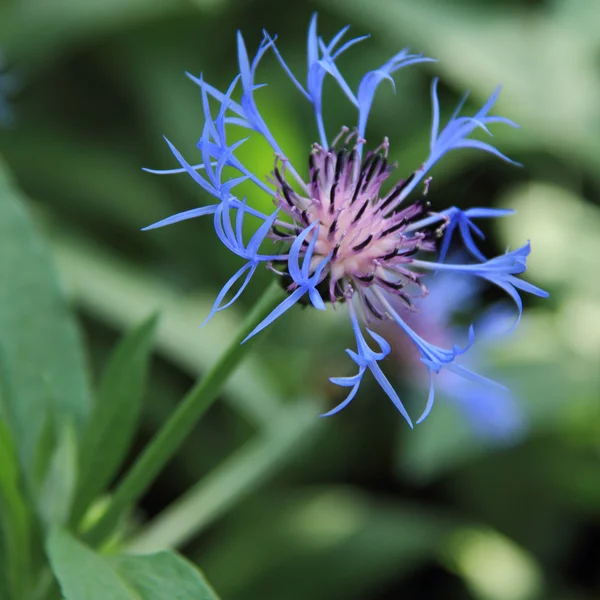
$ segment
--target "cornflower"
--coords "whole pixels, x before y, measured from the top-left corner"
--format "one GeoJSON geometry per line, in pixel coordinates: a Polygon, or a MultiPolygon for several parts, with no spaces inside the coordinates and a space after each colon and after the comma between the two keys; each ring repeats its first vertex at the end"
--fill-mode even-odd
{"type": "Polygon", "coordinates": [[[456,207],[434,213],[426,199],[431,170],[450,150],[473,149],[490,153],[509,163],[514,162],[488,143],[469,137],[478,129],[490,134],[488,127],[494,123],[517,127],[510,119],[489,114],[500,93],[499,87],[473,116],[460,116],[465,97],[449,120],[442,128],[437,90],[438,80],[434,78],[431,88],[433,114],[429,154],[422,165],[383,193],[382,186],[397,168],[388,161],[390,143],[386,137],[376,148],[365,152],[367,122],[376,90],[386,80],[394,85],[392,74],[408,66],[435,61],[404,49],[381,66],[365,74],[353,92],[335,63],[340,56],[368,36],[343,41],[349,27],[343,28],[327,43],[318,35],[316,14],[309,25],[307,49],[307,75],[305,85],[293,74],[276,45],[276,38],[265,33],[256,53],[251,60],[241,33],[237,37],[239,73],[223,93],[200,77],[188,76],[201,90],[205,121],[198,145],[202,163],[191,164],[166,140],[181,168],[151,172],[163,174],[186,172],[215,199],[217,203],[179,213],[144,228],[152,229],[200,216],[213,215],[216,233],[225,247],[246,262],[222,288],[208,317],[232,304],[242,294],[260,263],[279,275],[289,294],[245,339],[254,336],[299,302],[309,301],[314,308],[325,311],[327,304],[346,306],[358,349],[346,351],[359,370],[354,376],[330,378],[334,384],[351,389],[343,402],[322,416],[334,415],[354,398],[365,374],[369,371],[412,428],[412,420],[379,364],[391,353],[388,341],[372,329],[401,331],[415,348],[430,377],[430,392],[422,419],[430,412],[434,398],[434,376],[444,369],[466,379],[498,386],[456,362],[473,344],[474,326],[469,327],[467,345],[443,348],[425,340],[409,324],[409,316],[428,293],[427,275],[440,270],[481,278],[502,287],[515,301],[520,317],[522,306],[519,289],[544,298],[548,293],[514,276],[523,273],[530,245],[487,261],[473,237],[484,236],[472,219],[502,216],[511,212],[485,208],[462,210],[456,207]],[[308,171],[293,165],[271,132],[255,101],[255,92],[266,84],[256,82],[258,65],[268,52],[274,55],[288,77],[313,108],[318,136],[308,155],[308,171]],[[322,111],[324,78],[332,77],[357,111],[357,122],[353,130],[345,126],[329,143],[322,111]],[[232,126],[262,137],[272,147],[275,163],[271,177],[263,179],[246,167],[234,154],[247,138],[229,144],[227,135],[232,126]],[[273,199],[274,211],[270,215],[247,206],[246,200],[232,194],[238,184],[248,181],[273,199]],[[447,265],[444,261],[450,242],[456,232],[475,262],[447,265]],[[262,222],[247,245],[243,239],[245,218],[254,218],[262,222]],[[277,241],[284,250],[262,255],[259,249],[266,239],[277,241]],[[239,176],[224,181],[224,168],[233,168],[239,176]],[[245,274],[233,298],[224,304],[225,297],[245,274]],[[436,254],[437,239],[443,238],[437,261],[427,258],[436,254]],[[422,189],[415,200],[407,199],[420,185],[422,189]],[[238,87],[242,89],[240,102],[233,99],[238,87]]]}
{"type": "MultiPolygon", "coordinates": [[[[473,434],[477,437],[491,443],[508,443],[516,441],[527,429],[526,418],[516,399],[508,390],[495,385],[488,385],[462,377],[447,370],[441,370],[436,383],[444,398],[459,410],[473,434]]],[[[430,294],[420,302],[420,311],[414,311],[407,315],[406,320],[415,331],[438,344],[447,344],[455,333],[453,319],[460,313],[469,313],[475,311],[481,287],[480,282],[467,276],[457,277],[452,273],[441,273],[428,284],[430,294]]],[[[506,324],[510,316],[505,302],[499,302],[486,309],[476,322],[478,337],[472,350],[463,358],[463,364],[470,368],[489,372],[493,369],[489,355],[494,347],[506,340],[506,324]]],[[[403,376],[418,388],[424,384],[419,367],[419,355],[404,335],[398,335],[390,340],[394,356],[401,368],[403,376]]],[[[426,411],[421,419],[427,416],[426,411]]]]}

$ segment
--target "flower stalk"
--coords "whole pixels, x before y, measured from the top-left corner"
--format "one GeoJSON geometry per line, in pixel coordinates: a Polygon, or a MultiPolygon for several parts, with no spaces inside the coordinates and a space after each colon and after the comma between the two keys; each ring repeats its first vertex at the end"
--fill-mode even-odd
{"type": "Polygon", "coordinates": [[[150,441],[134,463],[118,484],[106,511],[84,536],[87,542],[94,546],[100,545],[112,532],[122,517],[145,493],[165,466],[172,458],[193,430],[200,418],[216,399],[224,383],[253,347],[254,337],[243,345],[241,341],[286,297],[286,293],[277,280],[273,281],[256,303],[243,323],[234,339],[209,372],[202,377],[184,398],[169,419],[150,441]]]}

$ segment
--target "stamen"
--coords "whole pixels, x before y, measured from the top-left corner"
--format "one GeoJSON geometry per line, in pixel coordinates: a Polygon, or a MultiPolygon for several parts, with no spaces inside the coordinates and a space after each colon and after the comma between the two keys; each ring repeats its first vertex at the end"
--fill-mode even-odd
{"type": "Polygon", "coordinates": [[[345,169],[347,156],[345,150],[340,150],[337,155],[335,173],[334,180],[334,184],[338,182],[340,178],[342,171],[345,169]]]}
{"type": "Polygon", "coordinates": [[[351,205],[355,202],[359,194],[363,179],[364,179],[364,171],[361,171],[359,178],[355,187],[355,188],[350,204],[351,205]]]}
{"type": "Polygon", "coordinates": [[[352,222],[352,224],[356,223],[363,215],[370,201],[368,198],[367,198],[355,217],[354,218],[352,222]]]}
{"type": "Polygon", "coordinates": [[[366,294],[363,297],[366,306],[373,316],[379,320],[383,320],[385,315],[375,308],[375,307],[366,294]]]}
{"type": "Polygon", "coordinates": [[[380,277],[377,278],[378,283],[381,283],[395,291],[398,291],[402,289],[406,286],[406,282],[391,282],[384,279],[380,277]]]}
{"type": "Polygon", "coordinates": [[[330,226],[328,230],[328,239],[331,239],[337,228],[338,221],[337,217],[336,219],[334,219],[330,226]]]}
{"type": "Polygon", "coordinates": [[[367,238],[364,241],[357,245],[352,248],[355,251],[359,251],[363,249],[370,243],[373,238],[373,234],[369,234],[367,238]]]}
{"type": "Polygon", "coordinates": [[[365,179],[365,183],[363,185],[363,191],[364,191],[373,178],[380,164],[383,159],[380,155],[375,155],[375,159],[371,163],[370,167],[365,179]]]}
{"type": "Polygon", "coordinates": [[[339,142],[343,136],[349,132],[350,130],[347,126],[343,126],[338,134],[334,139],[332,143],[332,147],[336,147],[339,142]]]}
{"type": "Polygon", "coordinates": [[[398,197],[407,186],[411,183],[415,176],[414,171],[407,179],[398,183],[382,204],[380,206],[378,210],[381,211],[385,208],[398,197]]]}
{"type": "Polygon", "coordinates": [[[380,260],[387,261],[385,260],[389,260],[397,256],[399,252],[399,250],[400,249],[396,248],[393,250],[385,255],[380,257],[380,260]]]}
{"type": "Polygon", "coordinates": [[[333,214],[335,210],[335,195],[338,184],[336,180],[333,184],[330,191],[330,197],[329,214],[333,214]]]}
{"type": "Polygon", "coordinates": [[[391,233],[393,233],[403,227],[406,223],[406,219],[403,219],[393,226],[385,230],[380,234],[380,238],[384,237],[390,234],[391,233]]]}

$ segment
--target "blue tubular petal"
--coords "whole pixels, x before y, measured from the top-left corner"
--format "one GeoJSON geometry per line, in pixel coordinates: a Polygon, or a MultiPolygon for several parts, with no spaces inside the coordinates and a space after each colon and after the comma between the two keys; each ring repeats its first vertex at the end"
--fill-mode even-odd
{"type": "Polygon", "coordinates": [[[264,329],[282,315],[290,308],[300,300],[300,299],[307,291],[303,288],[298,288],[272,311],[262,322],[258,324],[246,338],[241,342],[243,343],[264,329]]]}
{"type": "Polygon", "coordinates": [[[273,225],[278,215],[279,209],[277,209],[272,214],[257,230],[253,235],[249,242],[247,246],[247,252],[252,255],[256,255],[261,245],[269,231],[273,225]]]}
{"type": "Polygon", "coordinates": [[[307,45],[307,68],[309,71],[313,64],[317,62],[318,58],[318,48],[317,25],[317,13],[315,12],[312,17],[310,22],[308,34],[307,45]]]}
{"type": "MultiPolygon", "coordinates": [[[[340,86],[342,90],[351,102],[356,106],[358,106],[358,101],[356,97],[341,74],[335,63],[333,58],[330,53],[330,47],[327,47],[322,40],[319,40],[319,46],[323,56],[318,64],[328,73],[333,76],[340,86]]],[[[347,43],[345,46],[350,47],[347,43]]]]}
{"type": "MultiPolygon", "coordinates": [[[[335,60],[343,53],[353,46],[365,40],[370,38],[370,35],[366,35],[360,36],[349,41],[344,43],[340,48],[336,50],[332,56],[332,59],[335,60]]],[[[333,41],[330,43],[328,51],[331,52],[334,46],[333,41]]]]}
{"type": "Polygon", "coordinates": [[[278,154],[284,154],[271,133],[259,112],[254,99],[253,93],[256,88],[254,81],[254,77],[256,69],[265,52],[271,45],[272,41],[262,42],[251,66],[250,65],[246,48],[243,38],[240,32],[238,31],[237,39],[238,43],[238,58],[243,91],[242,98],[242,107],[244,112],[244,116],[256,131],[261,134],[278,154]]]}
{"type": "Polygon", "coordinates": [[[446,256],[449,249],[452,237],[457,225],[456,221],[451,220],[447,226],[444,232],[444,236],[440,247],[439,254],[438,258],[439,262],[443,262],[446,256]]]}
{"type": "Polygon", "coordinates": [[[228,280],[219,293],[213,305],[209,314],[200,327],[204,327],[208,322],[216,313],[229,307],[237,300],[249,282],[256,269],[257,265],[249,262],[242,267],[228,280]],[[222,306],[221,303],[231,288],[235,283],[249,268],[249,271],[245,280],[235,295],[229,302],[222,306]]]}
{"type": "Polygon", "coordinates": [[[274,41],[264,29],[263,32],[264,34],[272,43],[271,47],[277,58],[282,67],[286,73],[293,83],[302,94],[309,100],[311,99],[309,94],[298,80],[294,75],[284,60],[281,54],[275,44],[274,41]]]}
{"type": "Polygon", "coordinates": [[[352,389],[346,398],[338,405],[329,411],[320,415],[320,417],[328,417],[338,413],[348,405],[354,398],[360,386],[361,380],[366,368],[362,367],[357,375],[353,377],[343,378],[330,378],[330,381],[336,385],[343,387],[348,387],[352,386],[352,389]]]}
{"type": "Polygon", "coordinates": [[[457,226],[467,250],[476,258],[481,261],[486,261],[487,259],[480,251],[471,234],[472,230],[480,239],[485,239],[484,235],[481,231],[470,219],[473,218],[491,218],[505,216],[515,213],[508,209],[473,208],[463,211],[455,206],[443,211],[442,215],[449,217],[449,222],[445,229],[442,243],[440,249],[438,261],[443,262],[449,249],[451,240],[457,226]]]}
{"type": "Polygon", "coordinates": [[[379,352],[372,350],[367,343],[362,333],[353,305],[349,303],[349,310],[352,326],[356,341],[358,353],[348,349],[347,353],[359,368],[359,372],[354,377],[331,378],[330,381],[336,385],[343,387],[354,386],[350,393],[343,402],[327,413],[320,416],[330,416],[342,410],[355,397],[365,372],[369,369],[380,386],[412,428],[412,422],[399,397],[377,363],[388,355],[390,351],[390,346],[384,338],[368,329],[367,330],[380,348],[379,352]]]}
{"type": "Polygon", "coordinates": [[[464,140],[455,144],[452,149],[464,149],[469,148],[481,150],[488,153],[492,154],[505,161],[516,166],[522,166],[522,164],[509,158],[491,145],[487,143],[477,140],[464,140]]]}
{"type": "Polygon", "coordinates": [[[404,49],[376,70],[367,73],[361,80],[358,90],[358,101],[357,105],[359,110],[358,131],[360,136],[364,137],[367,121],[375,93],[380,83],[385,79],[390,81],[395,91],[394,79],[390,75],[400,69],[414,64],[426,62],[435,62],[435,60],[430,58],[425,58],[420,55],[413,55],[409,54],[408,49],[404,49]]]}
{"type": "Polygon", "coordinates": [[[490,217],[492,218],[512,215],[517,212],[513,209],[504,209],[484,208],[474,207],[469,209],[464,213],[470,218],[483,218],[490,217]]]}
{"type": "MultiPolygon", "coordinates": [[[[195,83],[202,89],[206,89],[207,93],[220,102],[224,102],[227,96],[200,78],[197,78],[189,73],[186,73],[187,77],[195,83]]],[[[231,100],[228,107],[229,108],[240,117],[245,118],[245,113],[241,105],[231,100]]]]}
{"type": "Polygon", "coordinates": [[[508,391],[505,386],[493,380],[478,374],[463,366],[455,363],[451,363],[446,366],[447,370],[459,375],[465,379],[478,383],[489,385],[505,391],[508,391]]]}
{"type": "Polygon", "coordinates": [[[170,141],[165,137],[165,139],[172,153],[188,174],[206,191],[210,194],[220,199],[219,193],[208,181],[201,177],[187,161],[183,157],[170,141]]]}
{"type": "Polygon", "coordinates": [[[408,414],[399,397],[387,378],[385,376],[376,362],[370,362],[369,368],[374,377],[382,389],[390,399],[408,423],[412,430],[413,424],[408,414]]]}
{"type": "Polygon", "coordinates": [[[545,298],[549,296],[547,292],[514,276],[523,273],[526,269],[526,259],[530,252],[530,246],[529,242],[523,246],[513,251],[478,264],[454,264],[436,263],[419,260],[412,261],[414,266],[429,269],[458,272],[478,276],[503,289],[514,301],[518,310],[518,317],[511,330],[519,323],[523,308],[518,289],[545,298]]]}
{"type": "Polygon", "coordinates": [[[434,388],[433,375],[431,371],[429,371],[430,388],[428,398],[425,409],[423,413],[419,418],[415,424],[420,424],[429,414],[433,406],[434,402],[435,392],[434,388]]]}
{"type": "MultiPolygon", "coordinates": [[[[319,226],[319,222],[315,221],[308,227],[303,230],[296,238],[290,249],[289,256],[289,263],[288,267],[290,275],[294,281],[298,284],[304,279],[304,274],[299,265],[299,254],[306,238],[312,230],[319,226]]],[[[305,263],[307,260],[309,265],[312,257],[312,248],[315,248],[313,243],[311,248],[310,244],[305,256],[305,263]]],[[[312,237],[316,240],[316,235],[312,237]]]]}
{"type": "Polygon", "coordinates": [[[469,329],[469,342],[463,349],[456,345],[450,350],[443,349],[427,342],[422,338],[401,318],[388,301],[384,294],[380,292],[377,296],[389,314],[409,337],[421,355],[421,360],[427,368],[431,379],[429,396],[425,410],[418,423],[422,422],[430,412],[434,399],[432,372],[438,373],[444,368],[457,374],[464,378],[479,382],[496,386],[505,389],[501,385],[455,363],[456,356],[464,353],[472,346],[474,339],[473,325],[469,329]]]}
{"type": "Polygon", "coordinates": [[[314,288],[310,288],[308,291],[311,303],[315,309],[320,310],[326,310],[326,307],[318,291],[314,288]]]}
{"type": "Polygon", "coordinates": [[[500,123],[513,127],[519,126],[507,118],[488,116],[488,112],[498,98],[500,87],[495,90],[480,110],[472,117],[462,117],[458,116],[463,100],[442,131],[438,133],[439,125],[439,100],[437,94],[437,78],[433,79],[431,88],[432,106],[433,113],[431,135],[430,154],[422,168],[417,171],[415,177],[398,198],[396,205],[402,201],[423,179],[434,165],[447,153],[455,149],[466,148],[474,148],[491,153],[506,161],[517,164],[490,145],[476,140],[467,139],[478,127],[488,133],[487,124],[500,123]]]}
{"type": "Polygon", "coordinates": [[[177,222],[210,214],[214,214],[218,207],[218,205],[212,205],[189,210],[171,216],[141,229],[142,231],[146,231],[166,226],[177,222]]]}
{"type": "Polygon", "coordinates": [[[290,249],[288,257],[288,272],[294,281],[292,285],[297,287],[286,300],[277,307],[246,337],[242,343],[265,328],[300,300],[305,294],[309,293],[309,298],[314,307],[321,310],[326,308],[316,288],[320,281],[322,272],[329,262],[331,254],[324,258],[315,269],[314,273],[310,276],[310,268],[316,237],[315,233],[304,254],[302,268],[299,264],[301,248],[308,235],[314,228],[319,226],[320,222],[316,221],[299,234],[290,249]]]}
{"type": "MultiPolygon", "coordinates": [[[[143,167],[142,170],[149,173],[159,175],[180,174],[188,172],[186,168],[170,169],[159,169],[161,170],[147,168],[143,167]]],[[[198,164],[196,165],[190,165],[191,168],[195,170],[201,170],[205,168],[203,164],[198,164]]],[[[217,161],[211,163],[211,166],[217,166],[217,161]]]]}
{"type": "Polygon", "coordinates": [[[439,78],[435,77],[432,82],[432,123],[430,141],[430,150],[432,150],[439,133],[440,113],[439,100],[437,94],[437,89],[438,79],[439,78]]]}
{"type": "Polygon", "coordinates": [[[224,146],[225,144],[226,136],[225,125],[227,124],[227,120],[225,116],[226,112],[230,107],[232,103],[231,96],[241,76],[242,75],[237,75],[233,80],[226,92],[225,97],[221,104],[216,122],[216,128],[218,131],[218,138],[224,146]]]}

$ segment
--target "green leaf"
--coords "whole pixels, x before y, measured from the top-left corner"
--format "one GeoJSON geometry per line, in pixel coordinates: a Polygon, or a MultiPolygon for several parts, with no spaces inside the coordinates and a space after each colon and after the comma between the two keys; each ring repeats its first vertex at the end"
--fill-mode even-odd
{"type": "Polygon", "coordinates": [[[76,325],[59,284],[48,250],[41,240],[22,205],[22,198],[8,180],[0,164],[0,279],[0,380],[1,391],[0,411],[10,430],[28,481],[33,484],[37,445],[47,417],[59,432],[65,422],[73,422],[76,428],[80,427],[88,413],[90,402],[84,360],[76,325]]]}
{"type": "Polygon", "coordinates": [[[78,520],[91,501],[104,489],[116,472],[130,447],[140,417],[145,382],[157,318],[154,314],[131,332],[119,343],[110,360],[102,379],[93,412],[83,440],[80,468],[81,476],[78,488],[77,499],[73,514],[74,520],[78,520]]]}
{"type": "Polygon", "coordinates": [[[64,524],[68,518],[75,490],[77,477],[77,442],[73,426],[67,422],[64,426],[51,458],[50,463],[39,494],[38,509],[44,523],[49,524],[64,524]]]}
{"type": "Polygon", "coordinates": [[[112,562],[121,575],[131,584],[144,600],[163,600],[167,598],[175,600],[218,600],[218,597],[199,570],[191,563],[171,551],[165,551],[154,554],[134,556],[121,556],[114,558],[112,562]]]}
{"type": "Polygon", "coordinates": [[[64,600],[219,600],[200,572],[190,563],[170,552],[141,556],[120,556],[109,558],[103,557],[79,542],[66,531],[58,528],[52,531],[48,539],[47,550],[52,568],[59,582],[64,600]]]}
{"type": "Polygon", "coordinates": [[[29,580],[30,515],[20,489],[17,458],[10,432],[5,424],[0,420],[0,521],[2,528],[3,554],[0,592],[6,586],[10,588],[12,597],[16,599],[26,596],[25,588],[29,580]]]}

